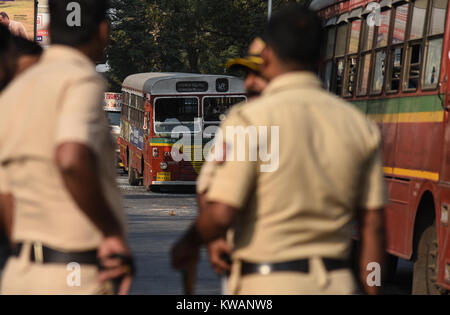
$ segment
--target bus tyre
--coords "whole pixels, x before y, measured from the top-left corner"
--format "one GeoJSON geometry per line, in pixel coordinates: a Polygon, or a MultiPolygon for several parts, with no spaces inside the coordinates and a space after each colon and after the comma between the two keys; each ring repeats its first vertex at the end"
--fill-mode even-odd
{"type": "Polygon", "coordinates": [[[398,257],[395,256],[390,254],[387,254],[386,261],[386,281],[389,282],[394,282],[395,280],[396,272],[398,264],[398,257]]]}
{"type": "Polygon", "coordinates": [[[437,270],[438,252],[436,227],[434,223],[423,230],[418,242],[416,260],[415,258],[414,264],[412,294],[417,295],[435,295],[444,293],[437,285],[437,270]]]}
{"type": "Polygon", "coordinates": [[[138,186],[139,184],[139,180],[137,176],[136,171],[132,166],[132,154],[130,151],[128,158],[128,179],[129,185],[134,186],[138,186]]]}

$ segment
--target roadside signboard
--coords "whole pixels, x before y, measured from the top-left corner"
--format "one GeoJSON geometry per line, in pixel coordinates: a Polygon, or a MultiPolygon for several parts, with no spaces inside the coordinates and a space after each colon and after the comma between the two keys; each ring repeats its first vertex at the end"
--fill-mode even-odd
{"type": "Polygon", "coordinates": [[[107,111],[115,111],[120,112],[122,107],[122,94],[120,93],[105,93],[104,102],[104,110],[107,111]]]}
{"type": "Polygon", "coordinates": [[[50,44],[49,29],[50,17],[48,5],[48,0],[39,0],[38,7],[36,24],[37,29],[36,34],[36,40],[40,45],[47,48],[50,44]]]}
{"type": "Polygon", "coordinates": [[[31,40],[34,40],[36,30],[35,28],[36,24],[35,17],[35,0],[4,0],[0,2],[0,13],[6,14],[7,18],[0,16],[1,22],[8,26],[12,33],[16,35],[25,37],[31,40]]]}

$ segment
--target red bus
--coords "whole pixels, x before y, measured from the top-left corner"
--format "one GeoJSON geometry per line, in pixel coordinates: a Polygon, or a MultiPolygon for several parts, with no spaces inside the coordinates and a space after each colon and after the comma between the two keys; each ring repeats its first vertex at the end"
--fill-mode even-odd
{"type": "Polygon", "coordinates": [[[121,118],[121,132],[118,142],[120,146],[120,158],[128,175],[129,184],[134,186],[142,184],[149,190],[157,191],[162,186],[195,185],[197,177],[204,160],[203,147],[212,139],[212,135],[205,135],[204,131],[210,126],[218,126],[229,108],[233,105],[246,100],[243,80],[230,76],[224,76],[178,73],[142,73],[128,76],[122,85],[123,103],[121,118]],[[172,152],[175,146],[180,154],[192,153],[191,158],[180,160],[174,159],[172,152]],[[189,137],[193,139],[190,146],[183,145],[176,147],[180,137],[189,137]]]}
{"type": "Polygon", "coordinates": [[[377,1],[359,0],[312,0],[310,8],[318,11],[323,20],[327,39],[325,45],[325,64],[320,72],[326,88],[351,102],[379,124],[383,139],[384,170],[389,192],[390,203],[386,210],[387,250],[391,254],[414,262],[413,293],[428,294],[448,293],[450,289],[450,231],[448,220],[450,204],[450,133],[449,110],[450,106],[449,55],[450,22],[447,0],[418,0],[414,1],[390,0],[377,1]]]}

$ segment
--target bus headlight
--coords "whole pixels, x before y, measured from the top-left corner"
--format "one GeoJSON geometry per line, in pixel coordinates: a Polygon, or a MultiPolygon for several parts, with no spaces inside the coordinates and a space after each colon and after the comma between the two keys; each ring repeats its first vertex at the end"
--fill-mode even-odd
{"type": "Polygon", "coordinates": [[[163,162],[162,163],[161,161],[160,166],[162,170],[166,170],[168,167],[167,163],[163,162]]]}
{"type": "Polygon", "coordinates": [[[154,158],[158,157],[158,148],[153,148],[152,153],[152,154],[154,158]]]}

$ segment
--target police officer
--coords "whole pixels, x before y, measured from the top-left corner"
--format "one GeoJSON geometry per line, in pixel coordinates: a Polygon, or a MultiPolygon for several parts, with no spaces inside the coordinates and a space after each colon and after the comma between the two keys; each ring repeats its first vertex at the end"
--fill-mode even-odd
{"type": "MultiPolygon", "coordinates": [[[[35,64],[39,59],[42,53],[42,48],[37,44],[21,37],[11,35],[7,28],[0,24],[0,41],[3,45],[0,49],[0,92],[16,77],[35,64]]],[[[0,171],[0,274],[7,259],[11,253],[8,237],[10,237],[11,233],[13,198],[9,190],[5,175],[0,171]]]]}
{"type": "Polygon", "coordinates": [[[384,242],[383,237],[383,209],[386,203],[386,198],[380,154],[380,135],[375,124],[371,123],[355,108],[323,90],[316,75],[321,54],[322,40],[321,21],[314,13],[305,8],[296,6],[284,10],[273,16],[266,30],[266,46],[262,55],[264,61],[261,74],[271,82],[261,97],[245,106],[232,110],[222,125],[223,138],[227,148],[225,162],[218,167],[206,195],[207,202],[201,207],[199,216],[194,224],[175,245],[172,252],[172,263],[175,268],[182,269],[193,260],[201,245],[223,236],[230,227],[234,228],[232,267],[228,290],[230,294],[352,294],[357,292],[358,286],[347,264],[350,252],[353,221],[357,214],[360,219],[361,242],[360,277],[366,293],[375,294],[380,290],[366,283],[367,267],[370,262],[383,263],[384,242]],[[249,133],[240,135],[235,127],[256,131],[259,141],[256,148],[269,151],[255,160],[248,158],[256,145],[237,146],[239,135],[249,140],[249,133]],[[246,159],[239,159],[239,150],[244,150],[246,159]]]}
{"type": "MultiPolygon", "coordinates": [[[[268,84],[267,80],[261,76],[260,72],[263,61],[261,54],[265,47],[265,43],[259,36],[252,41],[249,47],[247,56],[240,58],[230,59],[226,64],[226,68],[232,71],[244,71],[244,84],[248,100],[253,100],[260,96],[268,84]]],[[[231,251],[229,244],[232,237],[231,230],[228,234],[228,242],[224,239],[220,238],[208,244],[208,253],[210,262],[217,274],[222,275],[226,272],[230,271],[230,266],[227,258],[231,251]]],[[[206,161],[203,166],[197,181],[197,193],[199,205],[206,201],[206,194],[215,171],[217,162],[213,161],[206,161]]],[[[235,106],[245,106],[245,103],[243,103],[235,106]]],[[[224,282],[224,287],[227,285],[224,282]]]]}
{"type": "Polygon", "coordinates": [[[129,290],[133,265],[129,250],[126,244],[125,217],[119,190],[115,182],[114,146],[109,131],[108,122],[103,112],[102,102],[105,85],[102,78],[96,73],[93,61],[101,59],[108,37],[107,0],[78,0],[74,11],[67,10],[70,1],[62,0],[49,1],[51,21],[50,30],[53,46],[46,51],[37,65],[17,78],[5,89],[0,98],[0,103],[3,113],[0,118],[0,173],[5,174],[10,191],[14,197],[14,217],[12,229],[12,240],[15,246],[14,256],[9,259],[4,271],[1,286],[2,294],[113,294],[115,283],[117,292],[124,294],[129,290]],[[81,25],[71,24],[69,14],[80,19],[81,25]]]}
{"type": "Polygon", "coordinates": [[[260,37],[256,37],[252,42],[249,47],[247,56],[241,58],[237,58],[229,60],[226,64],[226,68],[232,71],[244,71],[245,75],[244,83],[248,99],[249,100],[259,97],[266,87],[268,83],[266,79],[261,76],[260,72],[263,61],[261,54],[265,47],[265,43],[260,37]]]}

